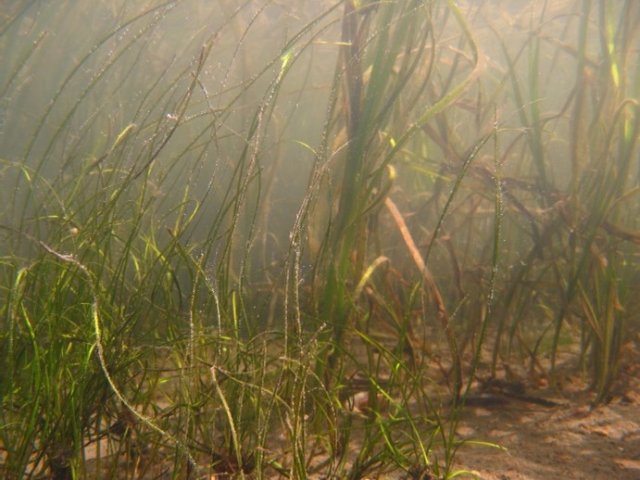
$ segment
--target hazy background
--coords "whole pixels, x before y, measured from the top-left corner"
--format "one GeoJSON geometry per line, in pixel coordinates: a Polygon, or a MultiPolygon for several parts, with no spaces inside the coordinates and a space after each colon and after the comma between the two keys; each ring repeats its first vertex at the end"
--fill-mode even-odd
{"type": "MultiPolygon", "coordinates": [[[[175,206],[188,196],[202,204],[198,220],[189,226],[193,234],[207,229],[207,216],[216,217],[231,185],[247,182],[242,210],[233,214],[244,226],[237,231],[250,235],[262,268],[282,261],[289,247],[289,235],[309,187],[311,167],[324,163],[336,195],[340,165],[340,126],[325,128],[334,122],[330,99],[339,57],[342,4],[330,1],[105,1],[7,2],[3,5],[0,83],[0,151],[4,164],[1,180],[2,223],[13,226],[47,216],[51,203],[64,198],[77,176],[114,165],[113,175],[138,175],[152,157],[149,186],[157,185],[155,209],[164,213],[168,229],[175,220],[175,206]],[[197,85],[186,95],[198,69],[197,85]],[[277,82],[287,68],[283,83],[277,82]]],[[[399,173],[396,185],[409,212],[421,212],[443,169],[499,122],[501,146],[507,150],[501,163],[505,174],[539,186],[542,180],[560,191],[590,174],[587,155],[572,160],[570,105],[578,74],[596,85],[595,65],[576,65],[581,2],[484,1],[460,2],[485,63],[477,82],[431,128],[442,132],[439,142],[429,130],[408,146],[413,155],[398,155],[392,163],[399,173]],[[521,123],[522,112],[532,117],[534,109],[543,126],[535,135],[544,149],[544,172],[530,158],[527,145],[533,134],[521,123]],[[505,52],[511,57],[520,82],[520,96],[513,88],[505,52]],[[531,46],[532,31],[539,35],[535,52],[531,46]],[[588,175],[578,180],[576,168],[588,175]]],[[[441,95],[440,86],[451,72],[457,77],[469,71],[471,63],[459,29],[445,8],[434,8],[434,51],[427,56],[437,70],[428,89],[432,98],[421,97],[404,120],[408,126],[441,95]]],[[[594,13],[593,33],[585,40],[586,57],[600,55],[601,39],[595,34],[600,26],[594,13]]],[[[425,213],[418,224],[430,230],[433,222],[425,213]]],[[[75,223],[82,223],[82,202],[76,205],[75,223]]],[[[489,150],[478,163],[492,169],[489,150]]],[[[555,201],[548,199],[538,206],[546,209],[555,201]]],[[[418,84],[426,66],[412,78],[418,84]]],[[[508,243],[504,251],[524,247],[508,243]]],[[[603,8],[615,11],[615,1],[603,8]]],[[[629,64],[628,75],[635,75],[635,68],[629,64]]],[[[630,173],[637,178],[637,162],[630,173]]],[[[582,115],[589,116],[587,101],[582,115]]]]}

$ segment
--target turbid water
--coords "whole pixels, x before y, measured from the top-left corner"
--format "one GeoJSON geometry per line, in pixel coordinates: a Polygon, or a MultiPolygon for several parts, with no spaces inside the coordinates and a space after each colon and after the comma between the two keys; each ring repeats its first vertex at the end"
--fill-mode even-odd
{"type": "Polygon", "coordinates": [[[176,476],[379,478],[451,478],[461,465],[488,478],[540,478],[537,471],[553,476],[635,475],[638,460],[621,442],[637,442],[637,387],[628,374],[637,353],[640,222],[638,143],[640,125],[638,80],[640,3],[605,1],[342,1],[126,0],[36,2],[6,1],[0,14],[0,344],[0,454],[3,472],[10,477],[90,478],[98,470],[106,478],[176,476]],[[509,458],[499,450],[467,450],[471,438],[510,446],[509,458]],[[503,464],[505,471],[487,467],[484,458],[503,464]]]}

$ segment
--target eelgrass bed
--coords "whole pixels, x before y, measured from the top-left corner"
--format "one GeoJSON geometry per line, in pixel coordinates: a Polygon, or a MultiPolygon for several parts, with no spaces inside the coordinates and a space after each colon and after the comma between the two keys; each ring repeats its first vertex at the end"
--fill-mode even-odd
{"type": "Polygon", "coordinates": [[[463,443],[455,434],[460,412],[480,383],[518,384],[548,388],[533,397],[563,396],[559,372],[584,375],[593,404],[610,400],[628,333],[638,330],[640,174],[638,161],[640,5],[632,1],[316,1],[39,1],[21,0],[6,3],[0,13],[0,343],[0,467],[5,478],[403,478],[450,478],[467,474],[454,468],[454,456],[463,443]]]}

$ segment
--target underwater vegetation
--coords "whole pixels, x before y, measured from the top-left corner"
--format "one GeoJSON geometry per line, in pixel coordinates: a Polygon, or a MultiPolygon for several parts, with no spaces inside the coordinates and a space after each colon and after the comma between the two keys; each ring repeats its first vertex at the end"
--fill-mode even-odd
{"type": "Polygon", "coordinates": [[[18,0],[3,4],[0,19],[0,470],[6,478],[262,478],[354,478],[404,471],[407,478],[454,478],[456,452],[464,443],[455,436],[456,421],[479,379],[501,379],[518,371],[523,382],[562,398],[564,377],[579,374],[594,405],[607,401],[614,393],[626,347],[639,330],[640,240],[640,3],[630,0],[500,1],[410,0],[281,1],[121,0],[43,2],[18,0]]]}

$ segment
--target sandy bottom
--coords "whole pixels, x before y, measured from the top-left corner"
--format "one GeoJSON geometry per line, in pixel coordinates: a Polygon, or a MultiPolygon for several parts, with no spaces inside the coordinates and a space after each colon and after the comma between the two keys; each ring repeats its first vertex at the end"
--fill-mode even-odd
{"type": "Polygon", "coordinates": [[[466,413],[458,432],[464,438],[477,439],[498,444],[507,450],[467,444],[457,455],[458,467],[470,469],[480,478],[490,480],[595,479],[640,480],[640,407],[637,396],[634,402],[618,402],[593,409],[585,405],[573,405],[550,408],[526,406],[513,403],[502,404],[498,408],[470,407],[466,413]]]}
{"type": "MultiPolygon", "coordinates": [[[[588,395],[580,394],[579,384],[574,378],[575,396],[568,392],[563,399],[558,399],[563,405],[548,407],[512,400],[467,407],[457,433],[464,439],[474,439],[497,443],[506,450],[466,444],[457,454],[457,467],[470,470],[479,478],[489,480],[545,480],[549,479],[630,480],[640,480],[640,362],[638,357],[623,368],[620,384],[609,403],[592,409],[588,395]]],[[[471,475],[458,478],[475,478],[471,475]]]]}
{"type": "MultiPolygon", "coordinates": [[[[538,403],[499,392],[488,394],[477,388],[470,398],[457,429],[457,439],[467,441],[458,451],[455,460],[455,469],[472,472],[454,477],[458,479],[509,480],[546,480],[550,479],[577,480],[640,480],[640,335],[626,352],[625,359],[609,402],[592,408],[594,395],[576,374],[564,376],[561,395],[546,388],[526,388],[527,398],[542,401],[538,403]],[[555,403],[541,404],[544,400],[555,403]]],[[[146,452],[137,459],[141,466],[135,478],[171,479],[171,464],[163,460],[161,452],[146,452]]],[[[428,472],[414,473],[396,471],[392,473],[373,473],[364,478],[399,480],[433,480],[428,472]]],[[[235,478],[231,475],[208,473],[198,477],[212,480],[235,478]]],[[[273,471],[265,472],[266,478],[284,478],[273,471]]],[[[90,474],[91,465],[85,478],[96,478],[103,475],[90,474]]],[[[283,453],[282,464],[288,464],[287,454],[283,453]]],[[[87,451],[88,459],[96,456],[87,451]]],[[[309,478],[324,478],[313,475],[309,478]]]]}

